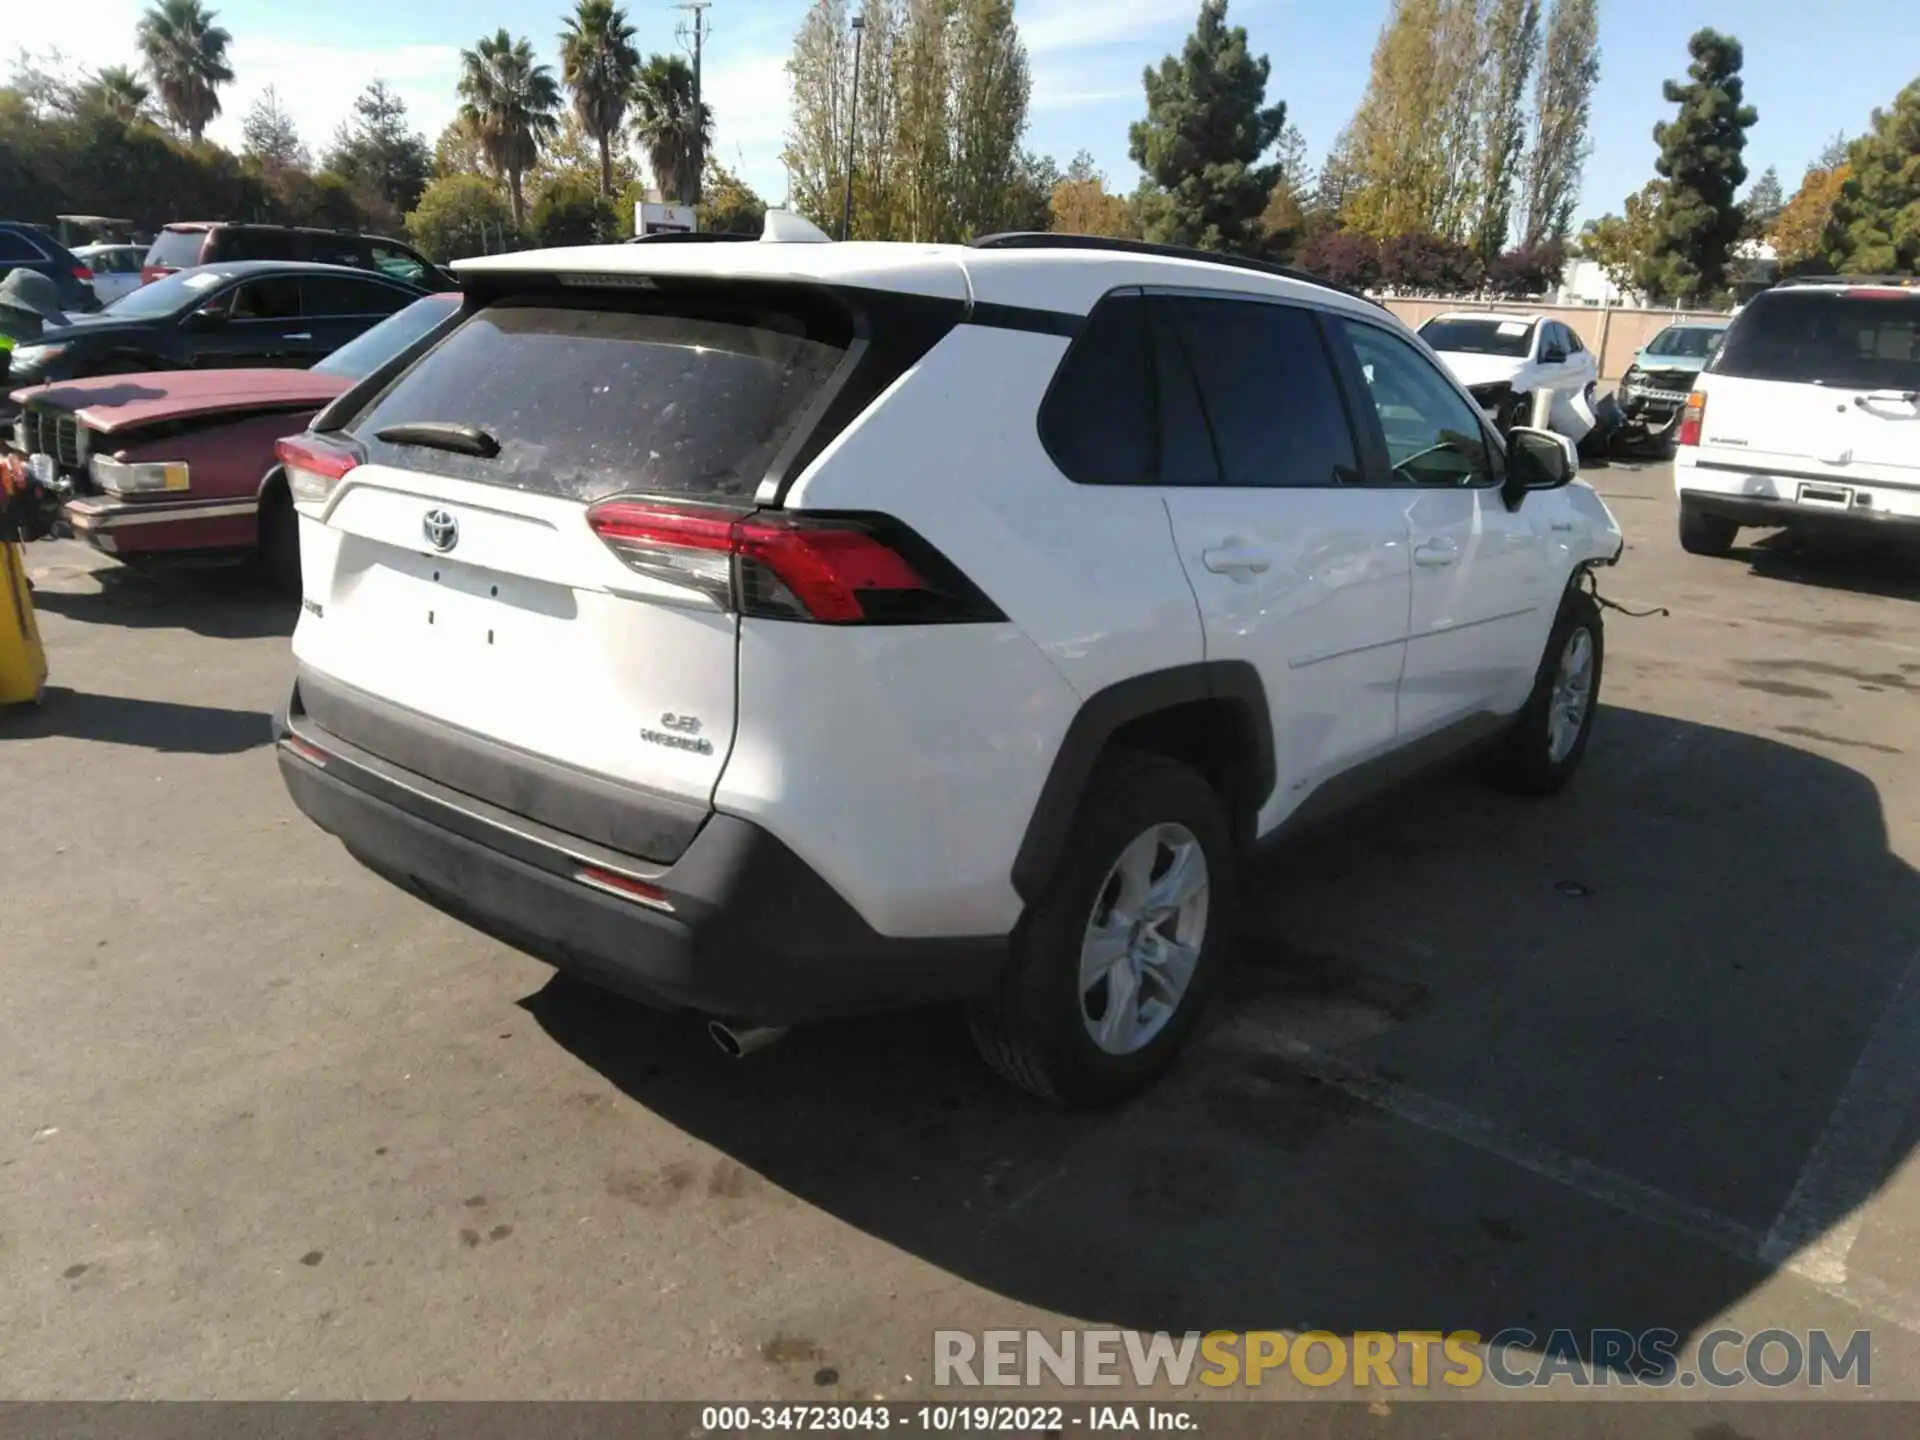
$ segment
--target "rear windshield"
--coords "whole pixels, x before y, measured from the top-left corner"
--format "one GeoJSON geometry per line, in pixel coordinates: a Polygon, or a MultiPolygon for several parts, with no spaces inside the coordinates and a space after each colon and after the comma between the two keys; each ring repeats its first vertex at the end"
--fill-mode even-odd
{"type": "Polygon", "coordinates": [[[1836,291],[1778,290],[1758,296],[1733,324],[1712,366],[1713,373],[1738,378],[1820,384],[1849,389],[1920,389],[1920,293],[1901,297],[1855,296],[1836,291]]]}
{"type": "Polygon", "coordinates": [[[1646,348],[1646,355],[1660,357],[1704,359],[1712,355],[1724,337],[1725,329],[1694,327],[1669,327],[1658,335],[1646,348]]]}
{"type": "Polygon", "coordinates": [[[843,357],[849,336],[786,311],[688,303],[654,306],[638,295],[614,308],[615,298],[582,296],[577,304],[558,297],[493,305],[470,319],[399,380],[350,428],[378,462],[556,494],[588,502],[621,493],[679,494],[726,499],[751,497],[809,405],[820,394],[843,357]],[[378,431],[397,424],[430,422],[475,426],[499,442],[499,455],[486,459],[377,440],[378,431]]]}
{"type": "Polygon", "coordinates": [[[186,268],[199,264],[201,251],[207,233],[203,231],[178,231],[166,230],[157,235],[146,255],[146,265],[186,268]]]}
{"type": "Polygon", "coordinates": [[[1522,320],[1489,318],[1485,319],[1433,319],[1422,327],[1419,334],[1435,351],[1489,355],[1522,359],[1529,354],[1534,322],[1522,320]]]}

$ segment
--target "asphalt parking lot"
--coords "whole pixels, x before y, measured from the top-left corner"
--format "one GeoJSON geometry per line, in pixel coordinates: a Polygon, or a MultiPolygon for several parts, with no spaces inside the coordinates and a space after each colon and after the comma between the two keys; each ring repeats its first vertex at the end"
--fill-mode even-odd
{"type": "Polygon", "coordinates": [[[978,1067],[953,1016],[934,1012],[804,1031],[744,1063],[725,1059],[694,1025],[604,997],[464,929],[366,874],[293,811],[277,781],[267,721],[287,682],[291,610],[233,575],[143,581],[64,541],[29,549],[54,687],[41,711],[0,719],[0,1294],[0,1397],[906,1397],[930,1393],[933,1330],[1082,1324],[1178,1330],[1759,1329],[1873,1331],[1873,1393],[1920,1396],[1920,1171],[1912,1161],[1920,1059],[1920,559],[1761,547],[1715,562],[1679,552],[1664,466],[1592,471],[1631,545],[1603,591],[1667,618],[1609,617],[1605,706],[1583,774],[1557,802],[1517,802],[1461,776],[1438,779],[1275,858],[1253,886],[1234,984],[1197,1049],[1162,1090],[1113,1114],[1060,1116],[998,1089],[978,1067]]]}

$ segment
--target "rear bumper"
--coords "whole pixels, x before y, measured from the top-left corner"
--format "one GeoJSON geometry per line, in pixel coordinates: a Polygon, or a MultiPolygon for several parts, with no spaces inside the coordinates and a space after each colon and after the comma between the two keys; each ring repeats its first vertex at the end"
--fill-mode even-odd
{"type": "Polygon", "coordinates": [[[1814,529],[1870,534],[1920,535],[1920,514],[1857,506],[1847,509],[1802,503],[1790,500],[1731,495],[1682,487],[1679,494],[1682,503],[1707,514],[1721,517],[1749,527],[1814,529]]]}
{"type": "Polygon", "coordinates": [[[280,770],[295,805],[367,867],[454,917],[557,968],[654,1006],[692,1010],[756,1024],[781,1025],[970,996],[992,987],[1005,956],[1006,937],[904,940],[880,935],[827,883],[770,832],[737,817],[715,813],[672,865],[653,865],[547,829],[405,771],[340,741],[301,714],[276,718],[280,770]],[[623,898],[577,879],[587,865],[641,882],[657,892],[654,904],[623,898]]]}

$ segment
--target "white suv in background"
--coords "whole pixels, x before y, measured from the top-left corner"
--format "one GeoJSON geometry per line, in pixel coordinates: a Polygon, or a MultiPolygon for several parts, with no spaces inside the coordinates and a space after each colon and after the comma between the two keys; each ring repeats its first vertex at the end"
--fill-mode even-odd
{"type": "Polygon", "coordinates": [[[1550,390],[1556,395],[1554,429],[1576,436],[1584,434],[1592,419],[1577,420],[1563,409],[1574,399],[1587,396],[1599,379],[1597,361],[1571,327],[1551,317],[1468,310],[1438,315],[1423,323],[1419,333],[1450,371],[1503,430],[1521,423],[1530,415],[1533,394],[1550,390]]]}
{"type": "Polygon", "coordinates": [[[1486,742],[1507,784],[1554,791],[1579,763],[1594,717],[1603,661],[1601,619],[1581,572],[1619,557],[1621,534],[1559,437],[1525,430],[1504,441],[1408,330],[1367,300],[1260,266],[1124,243],[1013,235],[964,246],[807,243],[616,246],[466,261],[462,314],[335,404],[281,452],[301,520],[305,598],[278,757],[294,801],[367,865],[476,927],[610,988],[715,1017],[721,1042],[744,1050],[775,1026],[917,1002],[965,998],[987,1059],[1030,1092],[1069,1103],[1120,1097],[1162,1070],[1194,1025],[1226,953],[1237,871],[1257,845],[1416,767],[1486,742]]]}
{"type": "Polygon", "coordinates": [[[1920,533],[1920,282],[1905,278],[1886,280],[1817,279],[1789,281],[1759,295],[1742,309],[1696,383],[1682,417],[1675,468],[1680,544],[1693,554],[1724,555],[1743,526],[1867,533],[1920,533]]]}

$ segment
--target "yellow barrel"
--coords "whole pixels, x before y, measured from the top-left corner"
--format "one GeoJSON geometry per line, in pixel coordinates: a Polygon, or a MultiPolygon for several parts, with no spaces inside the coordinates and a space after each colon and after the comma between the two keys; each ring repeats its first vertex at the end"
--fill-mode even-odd
{"type": "Polygon", "coordinates": [[[49,670],[37,628],[26,576],[23,546],[16,542],[0,540],[0,706],[39,701],[49,670]]]}

